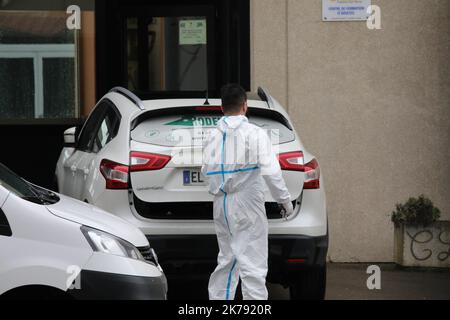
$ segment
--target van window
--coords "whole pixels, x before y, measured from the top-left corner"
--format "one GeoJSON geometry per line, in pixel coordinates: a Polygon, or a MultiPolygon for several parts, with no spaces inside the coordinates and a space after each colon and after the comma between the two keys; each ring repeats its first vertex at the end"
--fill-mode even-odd
{"type": "Polygon", "coordinates": [[[59,197],[54,193],[41,187],[32,184],[26,181],[3,165],[0,163],[0,186],[3,187],[12,193],[23,199],[34,203],[46,205],[47,204],[53,204],[59,201],[59,197]]]}
{"type": "Polygon", "coordinates": [[[32,188],[27,182],[4,166],[0,164],[0,185],[9,191],[24,199],[29,200],[33,202],[39,203],[41,202],[39,198],[32,188]]]}

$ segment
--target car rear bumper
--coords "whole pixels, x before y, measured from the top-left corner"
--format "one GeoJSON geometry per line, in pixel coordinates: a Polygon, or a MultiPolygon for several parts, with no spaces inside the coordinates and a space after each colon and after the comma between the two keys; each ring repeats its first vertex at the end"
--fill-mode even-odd
{"type": "Polygon", "coordinates": [[[79,289],[73,289],[68,292],[76,299],[85,300],[165,300],[167,295],[167,282],[164,275],[157,277],[147,277],[126,275],[86,270],[82,270],[80,276],[80,284],[79,289]]]}
{"type": "MultiPolygon", "coordinates": [[[[152,247],[158,252],[159,262],[163,266],[165,274],[172,278],[175,276],[186,277],[186,276],[193,277],[211,273],[214,269],[216,265],[218,250],[217,240],[215,235],[160,235],[156,236],[147,236],[152,247]]],[[[272,282],[285,284],[289,282],[289,279],[302,269],[314,267],[320,267],[325,265],[328,246],[328,235],[317,237],[298,235],[269,235],[269,267],[268,280],[272,282]]]]}

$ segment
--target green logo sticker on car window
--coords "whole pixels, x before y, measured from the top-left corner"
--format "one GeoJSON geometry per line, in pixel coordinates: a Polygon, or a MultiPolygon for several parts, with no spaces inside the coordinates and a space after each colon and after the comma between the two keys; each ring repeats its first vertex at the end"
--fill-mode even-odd
{"type": "Polygon", "coordinates": [[[184,126],[188,127],[199,126],[216,126],[218,121],[220,120],[220,117],[216,117],[210,116],[209,117],[205,116],[200,117],[196,116],[185,116],[180,119],[164,124],[168,126],[170,125],[173,126],[184,126]]]}

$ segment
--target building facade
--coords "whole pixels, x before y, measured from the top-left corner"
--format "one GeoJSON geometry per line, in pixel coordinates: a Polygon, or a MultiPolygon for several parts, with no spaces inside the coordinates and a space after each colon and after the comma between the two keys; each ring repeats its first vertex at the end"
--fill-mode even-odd
{"type": "Polygon", "coordinates": [[[146,98],[197,96],[209,91],[212,96],[226,82],[239,82],[251,91],[263,85],[287,108],[305,145],[319,159],[325,180],[329,215],[330,237],[329,260],[337,262],[393,262],[393,227],[389,216],[396,203],[421,194],[427,194],[442,211],[442,220],[450,218],[450,85],[450,0],[372,0],[381,10],[381,29],[369,30],[364,22],[323,22],[321,0],[285,0],[99,1],[45,1],[5,0],[0,3],[0,131],[3,146],[0,160],[34,182],[48,185],[62,144],[62,130],[73,125],[80,125],[102,94],[115,85],[126,86],[146,98]],[[66,9],[75,3],[81,9],[80,30],[68,30],[66,9]]]}

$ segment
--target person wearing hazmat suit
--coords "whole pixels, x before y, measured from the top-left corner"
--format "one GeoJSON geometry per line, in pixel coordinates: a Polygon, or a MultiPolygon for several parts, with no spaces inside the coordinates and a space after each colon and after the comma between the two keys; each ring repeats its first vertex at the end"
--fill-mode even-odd
{"type": "Polygon", "coordinates": [[[268,134],[260,127],[250,124],[246,116],[247,108],[247,97],[245,92],[239,85],[230,84],[222,87],[222,109],[224,116],[219,121],[216,128],[211,133],[204,146],[202,172],[209,185],[209,192],[214,195],[213,214],[219,248],[218,265],[210,277],[208,288],[210,300],[225,300],[234,299],[237,286],[240,278],[243,300],[267,300],[266,276],[268,269],[268,224],[265,208],[265,183],[269,189],[272,196],[283,208],[282,212],[286,218],[294,212],[290,196],[283,179],[281,169],[268,134]]]}

